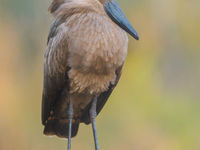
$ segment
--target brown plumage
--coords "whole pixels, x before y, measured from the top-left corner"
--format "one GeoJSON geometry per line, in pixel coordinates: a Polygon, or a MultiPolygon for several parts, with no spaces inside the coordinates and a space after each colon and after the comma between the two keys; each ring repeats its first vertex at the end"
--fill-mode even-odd
{"type": "Polygon", "coordinates": [[[95,96],[97,99],[97,114],[100,112],[117,83],[120,77],[123,64],[127,54],[128,39],[125,31],[118,26],[107,14],[104,9],[104,5],[108,0],[53,0],[49,10],[55,18],[55,20],[51,27],[48,39],[48,45],[45,53],[44,68],[44,84],[42,102],[42,123],[45,127],[44,130],[44,134],[49,135],[56,135],[60,137],[68,138],[68,116],[67,114],[69,102],[69,98],[70,96],[73,104],[74,114],[72,124],[72,137],[77,134],[79,123],[90,124],[89,110],[92,102],[95,96]]]}

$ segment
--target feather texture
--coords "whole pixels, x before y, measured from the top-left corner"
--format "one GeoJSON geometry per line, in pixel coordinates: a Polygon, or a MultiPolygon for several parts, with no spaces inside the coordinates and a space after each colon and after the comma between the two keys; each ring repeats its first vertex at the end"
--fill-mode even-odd
{"type": "Polygon", "coordinates": [[[56,135],[60,137],[68,137],[67,127],[68,129],[68,119],[67,114],[69,99],[69,95],[71,96],[74,112],[74,116],[72,128],[72,137],[77,134],[79,123],[83,122],[87,124],[91,122],[88,115],[91,102],[94,97],[98,97],[97,110],[98,114],[100,112],[117,83],[120,77],[122,68],[127,52],[128,39],[126,33],[113,22],[106,14],[101,3],[97,0],[54,0],[50,7],[50,11],[56,18],[50,29],[47,48],[45,53],[44,68],[44,83],[42,103],[42,122],[45,127],[44,132],[47,135],[56,135]]]}

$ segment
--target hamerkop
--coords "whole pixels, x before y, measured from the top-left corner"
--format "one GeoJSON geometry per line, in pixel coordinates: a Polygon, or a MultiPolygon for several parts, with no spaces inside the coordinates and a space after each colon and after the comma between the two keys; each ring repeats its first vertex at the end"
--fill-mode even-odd
{"type": "Polygon", "coordinates": [[[126,32],[136,39],[138,40],[138,35],[125,16],[119,6],[116,0],[53,0],[53,1],[49,9],[50,13],[55,17],[55,20],[51,26],[44,60],[44,82],[42,102],[42,123],[44,126],[44,135],[56,135],[60,137],[68,138],[68,150],[71,150],[71,137],[76,136],[80,123],[88,124],[92,123],[93,132],[96,150],[100,150],[97,142],[96,121],[96,117],[103,107],[114,88],[117,84],[120,77],[122,68],[127,54],[128,40],[126,32]]]}

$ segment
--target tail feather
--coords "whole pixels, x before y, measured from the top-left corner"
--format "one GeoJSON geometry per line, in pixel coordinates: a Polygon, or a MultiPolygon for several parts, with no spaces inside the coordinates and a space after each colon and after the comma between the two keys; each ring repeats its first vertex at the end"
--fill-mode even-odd
{"type": "MultiPolygon", "coordinates": [[[[48,120],[48,121],[45,126],[44,130],[44,134],[47,135],[57,135],[58,137],[67,138],[68,138],[68,119],[51,119],[53,120],[48,120]]],[[[79,124],[80,122],[78,121],[76,121],[72,123],[72,137],[76,136],[77,132],[78,132],[79,124]]]]}

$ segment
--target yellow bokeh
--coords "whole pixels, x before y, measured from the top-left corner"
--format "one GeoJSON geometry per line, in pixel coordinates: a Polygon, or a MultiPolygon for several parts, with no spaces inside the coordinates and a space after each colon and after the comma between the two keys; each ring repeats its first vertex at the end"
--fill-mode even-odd
{"type": "MultiPolygon", "coordinates": [[[[133,38],[129,37],[129,50],[127,58],[120,81],[103,110],[97,118],[97,125],[100,149],[107,150],[120,150],[125,149],[136,150],[200,150],[200,144],[200,63],[200,0],[167,0],[163,1],[157,0],[138,0],[134,1],[128,0],[119,0],[119,3],[132,24],[139,34],[141,40],[136,42],[133,38]]],[[[0,150],[63,150],[67,148],[67,141],[56,137],[47,137],[42,134],[43,130],[41,122],[41,103],[43,72],[43,57],[46,46],[46,40],[50,25],[53,20],[47,11],[50,1],[40,0],[29,1],[25,0],[0,0],[0,92],[0,150]]],[[[72,150],[86,149],[93,150],[94,146],[91,127],[81,124],[78,135],[72,141],[72,150]]]]}

